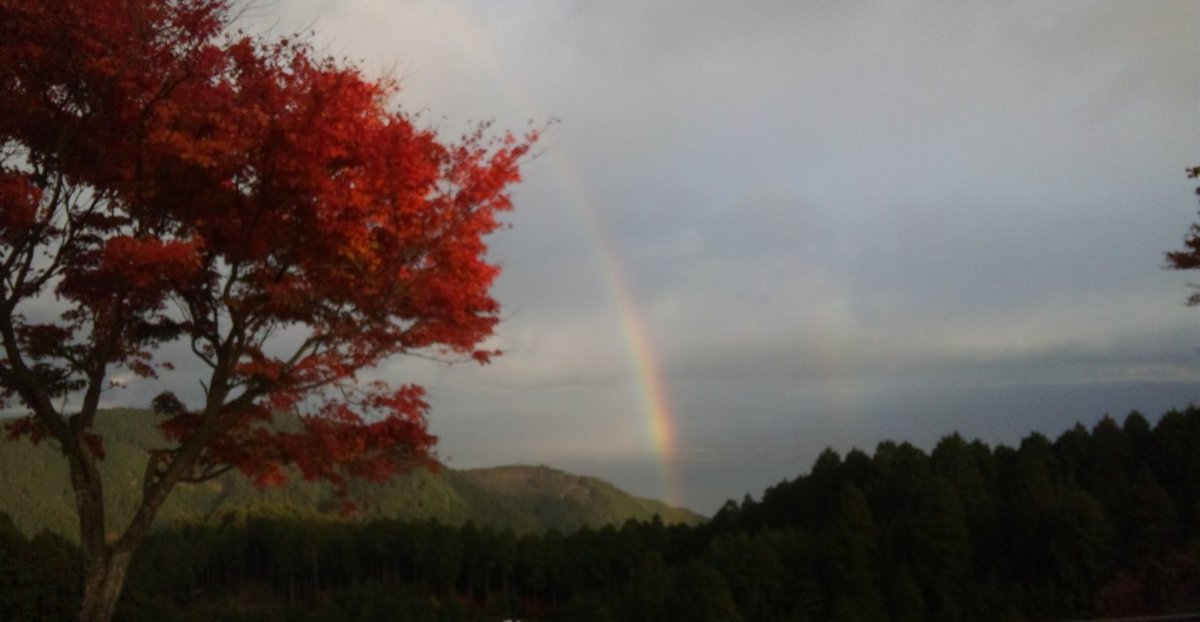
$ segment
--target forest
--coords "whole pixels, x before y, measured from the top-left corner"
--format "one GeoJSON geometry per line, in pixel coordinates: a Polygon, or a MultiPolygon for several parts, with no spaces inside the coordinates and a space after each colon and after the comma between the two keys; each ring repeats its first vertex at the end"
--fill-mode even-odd
{"type": "MultiPolygon", "coordinates": [[[[758,500],[729,501],[704,525],[667,524],[657,518],[571,531],[518,532],[470,523],[455,526],[433,521],[376,520],[356,523],[231,514],[217,520],[169,523],[154,532],[135,560],[116,620],[544,620],[1059,620],[1192,613],[1200,607],[1200,407],[1166,413],[1155,422],[1134,411],[1121,422],[1106,416],[1090,429],[1078,424],[1054,440],[1033,432],[1015,448],[947,435],[929,453],[908,443],[881,442],[873,453],[825,451],[807,473],[767,489],[758,500]]],[[[81,570],[73,543],[49,532],[26,538],[6,517],[0,519],[0,620],[67,619],[79,609],[81,570]]]]}

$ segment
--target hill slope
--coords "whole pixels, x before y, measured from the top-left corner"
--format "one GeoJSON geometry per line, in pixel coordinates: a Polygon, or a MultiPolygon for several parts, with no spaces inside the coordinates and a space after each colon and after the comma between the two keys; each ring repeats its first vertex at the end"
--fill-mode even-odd
{"type": "MultiPolygon", "coordinates": [[[[481,526],[527,532],[555,529],[570,531],[580,527],[622,523],[627,519],[648,520],[657,514],[667,523],[695,524],[704,520],[700,515],[656,501],[636,498],[599,479],[568,474],[543,466],[513,466],[462,471],[446,468],[433,472],[419,469],[383,483],[353,482],[350,495],[360,510],[347,519],[337,514],[338,503],[329,486],[294,478],[286,488],[259,489],[234,473],[200,485],[180,485],[164,505],[159,519],[160,525],[178,520],[215,519],[232,514],[264,514],[272,516],[366,521],[378,518],[417,520],[433,519],[456,526],[471,521],[481,526]]],[[[46,530],[74,539],[78,528],[64,459],[49,442],[36,447],[24,441],[8,442],[0,440],[0,511],[9,514],[17,527],[27,535],[46,530]]],[[[97,431],[105,437],[106,458],[103,464],[110,524],[122,524],[131,516],[139,488],[147,448],[161,444],[151,416],[142,411],[118,410],[103,412],[97,419],[97,431]]]]}
{"type": "Polygon", "coordinates": [[[657,514],[667,523],[697,524],[704,518],[686,509],[670,507],[659,501],[632,497],[609,483],[596,478],[574,475],[542,465],[538,466],[503,466],[462,472],[482,486],[518,503],[537,518],[539,523],[574,529],[585,525],[619,524],[630,518],[648,520],[657,514]]]}

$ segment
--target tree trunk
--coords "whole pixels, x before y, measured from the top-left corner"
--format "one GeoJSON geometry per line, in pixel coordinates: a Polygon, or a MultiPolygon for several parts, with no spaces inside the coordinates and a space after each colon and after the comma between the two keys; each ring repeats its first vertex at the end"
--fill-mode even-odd
{"type": "Polygon", "coordinates": [[[132,551],[113,551],[102,554],[87,564],[83,598],[79,622],[109,622],[112,618],[126,578],[127,572],[132,556],[132,551]]]}
{"type": "Polygon", "coordinates": [[[144,491],[142,501],[122,536],[113,542],[107,542],[108,536],[104,520],[104,498],[99,478],[93,467],[89,479],[73,478],[81,524],[81,544],[84,555],[85,574],[83,599],[79,618],[80,622],[110,622],[124,585],[133,554],[145,539],[161,504],[174,486],[175,479],[163,479],[144,491]]]}

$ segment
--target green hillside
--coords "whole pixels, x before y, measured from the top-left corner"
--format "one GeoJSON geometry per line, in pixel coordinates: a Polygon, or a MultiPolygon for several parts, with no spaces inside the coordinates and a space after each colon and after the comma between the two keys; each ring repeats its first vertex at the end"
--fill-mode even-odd
{"type": "Polygon", "coordinates": [[[657,514],[667,523],[696,524],[703,520],[699,515],[684,509],[670,507],[658,501],[632,497],[609,483],[595,478],[575,475],[544,466],[503,466],[462,472],[483,487],[514,501],[534,515],[540,524],[553,525],[564,531],[576,529],[585,525],[619,524],[630,518],[647,521],[657,514]]]}
{"type": "MultiPolygon", "coordinates": [[[[432,519],[455,526],[471,521],[477,525],[526,533],[556,528],[562,531],[660,516],[667,523],[698,524],[702,516],[655,501],[636,498],[603,481],[562,472],[543,466],[513,466],[462,471],[446,468],[437,471],[417,470],[383,483],[353,482],[349,494],[360,510],[348,518],[338,514],[339,503],[329,486],[294,478],[285,488],[259,489],[235,473],[198,485],[180,484],[161,510],[159,525],[181,520],[216,520],[248,514],[284,517],[364,521],[380,518],[411,520],[432,519]]],[[[77,525],[65,461],[50,442],[36,447],[25,441],[0,441],[0,512],[8,513],[21,531],[29,535],[45,530],[76,539],[77,525]]],[[[162,446],[152,419],[144,411],[112,410],[99,415],[96,428],[105,439],[106,458],[103,464],[110,524],[122,524],[130,518],[138,495],[147,447],[162,446]]]]}

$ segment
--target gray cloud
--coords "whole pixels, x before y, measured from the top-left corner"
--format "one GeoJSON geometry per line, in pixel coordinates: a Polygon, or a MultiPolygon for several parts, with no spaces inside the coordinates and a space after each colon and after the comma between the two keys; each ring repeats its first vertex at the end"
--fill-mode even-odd
{"type": "Polygon", "coordinates": [[[542,156],[527,163],[508,230],[492,239],[492,255],[505,269],[495,289],[509,314],[493,342],[509,353],[488,367],[440,367],[405,359],[378,370],[381,376],[427,383],[434,401],[433,426],[451,463],[548,462],[609,477],[643,495],[661,495],[655,455],[602,255],[613,249],[661,361],[678,421],[685,500],[702,510],[804,470],[823,445],[869,447],[890,434],[928,442],[955,428],[1007,441],[1034,427],[1051,432],[1102,407],[1087,391],[1129,408],[1116,387],[1128,387],[1150,413],[1184,399],[1198,383],[1196,315],[1182,306],[1188,276],[1162,270],[1162,251],[1177,246],[1197,207],[1183,168],[1200,162],[1198,7],[1194,2],[941,4],[610,2],[432,2],[302,0],[259,7],[253,23],[282,32],[312,26],[322,49],[361,60],[368,73],[392,69],[405,85],[398,103],[451,136],[479,118],[521,131],[527,120],[558,119],[542,156]],[[1025,412],[1005,428],[1000,412],[1025,412]]]}

